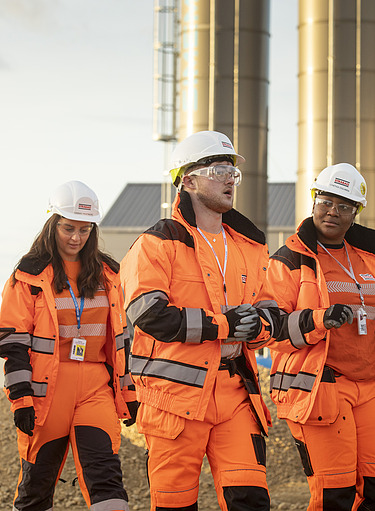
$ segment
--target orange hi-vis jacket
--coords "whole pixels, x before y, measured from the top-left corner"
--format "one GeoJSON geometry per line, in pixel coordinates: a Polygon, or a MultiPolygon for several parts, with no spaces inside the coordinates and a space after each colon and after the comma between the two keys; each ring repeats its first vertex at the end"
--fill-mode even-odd
{"type": "MultiPolygon", "coordinates": [[[[52,264],[45,266],[42,262],[28,259],[22,262],[15,275],[16,283],[12,286],[12,277],[8,280],[3,290],[0,317],[0,326],[5,327],[15,327],[17,331],[0,342],[0,356],[6,359],[5,366],[5,390],[12,404],[11,411],[28,406],[35,406],[37,425],[43,425],[53,398],[59,364],[59,328],[52,286],[53,276],[52,264]]],[[[115,403],[119,419],[131,418],[126,402],[135,401],[135,390],[128,371],[127,362],[130,349],[129,340],[123,308],[124,300],[117,269],[103,263],[106,280],[109,305],[109,317],[107,325],[107,335],[106,350],[107,358],[106,365],[111,377],[109,384],[113,386],[115,403]]]]}
{"type": "MultiPolygon", "coordinates": [[[[221,360],[221,340],[227,339],[229,330],[227,319],[223,314],[217,291],[218,287],[223,285],[223,281],[213,275],[209,263],[202,256],[205,241],[197,231],[195,216],[190,197],[186,191],[182,191],[174,202],[172,219],[161,220],[137,239],[121,263],[121,279],[125,292],[125,304],[129,329],[131,323],[134,328],[130,362],[131,375],[136,384],[137,400],[157,408],[185,418],[203,421],[221,360]]],[[[268,253],[264,235],[244,216],[233,209],[223,215],[223,227],[236,243],[244,262],[238,266],[236,278],[243,284],[236,298],[237,304],[250,303],[257,307],[263,323],[262,330],[252,346],[243,347],[249,372],[253,380],[248,389],[253,410],[264,433],[270,420],[269,413],[261,397],[257,377],[257,366],[253,349],[265,344],[279,327],[279,311],[267,287],[266,276],[268,253]]],[[[226,281],[227,287],[231,287],[231,282],[226,281]]]]}
{"type": "MultiPolygon", "coordinates": [[[[288,321],[283,323],[278,340],[269,345],[273,359],[270,382],[272,400],[277,405],[278,417],[290,420],[294,422],[322,425],[334,422],[338,414],[337,394],[333,384],[335,380],[332,369],[325,366],[330,340],[330,331],[325,329],[323,323],[324,312],[330,305],[330,301],[325,278],[318,257],[316,230],[311,216],[302,222],[296,233],[289,237],[284,245],[270,258],[268,274],[268,279],[274,291],[274,296],[281,310],[289,314],[288,321]],[[313,310],[313,314],[308,314],[309,310],[313,310]]],[[[370,271],[375,275],[375,231],[355,223],[346,233],[345,240],[366,262],[370,271]]]]}

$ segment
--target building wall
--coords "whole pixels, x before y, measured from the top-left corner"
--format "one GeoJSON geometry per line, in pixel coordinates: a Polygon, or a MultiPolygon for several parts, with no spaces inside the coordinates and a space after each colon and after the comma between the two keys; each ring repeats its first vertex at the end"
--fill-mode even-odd
{"type": "Polygon", "coordinates": [[[120,262],[139,235],[146,230],[146,227],[134,228],[116,228],[104,227],[100,229],[100,248],[111,255],[116,260],[120,262]]]}

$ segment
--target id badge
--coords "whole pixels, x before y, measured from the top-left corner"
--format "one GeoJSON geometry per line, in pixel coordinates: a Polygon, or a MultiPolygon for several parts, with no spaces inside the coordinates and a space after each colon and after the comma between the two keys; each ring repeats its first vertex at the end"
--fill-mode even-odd
{"type": "Polygon", "coordinates": [[[79,361],[83,361],[84,359],[85,352],[86,346],[86,340],[82,338],[73,338],[72,340],[72,344],[70,354],[70,359],[79,361]]]}
{"type": "Polygon", "coordinates": [[[367,335],[367,328],[366,321],[367,315],[364,309],[362,307],[360,308],[359,308],[357,312],[358,328],[358,334],[361,335],[367,335]]]}

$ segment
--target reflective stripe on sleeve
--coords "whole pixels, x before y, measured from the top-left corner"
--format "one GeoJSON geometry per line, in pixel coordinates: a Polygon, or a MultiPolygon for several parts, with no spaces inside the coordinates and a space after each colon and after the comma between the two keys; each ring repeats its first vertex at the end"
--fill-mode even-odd
{"type": "Polygon", "coordinates": [[[131,374],[134,375],[150,376],[158,378],[164,379],[185,385],[202,388],[204,384],[205,378],[207,373],[207,369],[172,361],[157,359],[150,359],[142,357],[138,357],[133,354],[131,358],[131,374]]]}
{"type": "Polygon", "coordinates": [[[30,334],[26,333],[15,333],[10,335],[4,339],[0,342],[0,346],[5,346],[5,345],[14,343],[23,344],[30,347],[31,345],[31,338],[30,334]]]}
{"type": "Polygon", "coordinates": [[[299,349],[305,348],[308,344],[305,340],[300,328],[299,324],[299,320],[300,316],[303,311],[299,310],[300,311],[295,311],[290,314],[288,318],[288,325],[289,337],[293,345],[294,346],[299,349]]]}
{"type": "Polygon", "coordinates": [[[195,343],[200,343],[202,339],[202,314],[201,309],[189,308],[185,308],[186,318],[186,342],[195,343]]]}
{"type": "Polygon", "coordinates": [[[156,291],[142,295],[132,303],[128,307],[126,312],[128,317],[130,321],[133,325],[137,322],[138,318],[142,315],[154,305],[160,299],[165,301],[169,301],[168,296],[164,293],[160,291],[156,291]]]}
{"type": "Polygon", "coordinates": [[[15,371],[8,373],[4,375],[4,384],[6,388],[8,388],[13,385],[18,383],[25,382],[31,383],[32,372],[25,369],[23,370],[15,371]]]}

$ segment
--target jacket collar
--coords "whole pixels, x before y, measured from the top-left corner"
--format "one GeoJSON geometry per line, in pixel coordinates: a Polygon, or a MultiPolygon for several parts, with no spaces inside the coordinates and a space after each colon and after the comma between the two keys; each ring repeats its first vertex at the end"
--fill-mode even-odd
{"type": "MultiPolygon", "coordinates": [[[[345,239],[351,246],[370,253],[375,254],[375,230],[363,226],[359,224],[353,224],[348,230],[345,235],[345,239]]],[[[313,223],[313,219],[312,216],[305,219],[300,225],[298,229],[297,235],[304,244],[317,255],[317,240],[316,229],[313,223]]]]}
{"type": "MultiPolygon", "coordinates": [[[[17,269],[23,272],[31,275],[36,276],[40,275],[46,268],[51,262],[46,262],[38,258],[24,256],[21,260],[19,265],[17,269]]],[[[119,263],[110,257],[103,253],[103,265],[105,269],[107,266],[110,271],[115,274],[119,273],[119,263]]],[[[106,272],[109,274],[109,271],[106,272]]]]}
{"type": "MultiPolygon", "coordinates": [[[[222,222],[247,238],[264,245],[266,241],[264,233],[259,229],[246,217],[233,208],[222,215],[222,222]]],[[[178,210],[185,221],[191,226],[197,228],[195,214],[189,193],[184,190],[182,190],[177,196],[174,203],[174,211],[178,210]]]]}
{"type": "Polygon", "coordinates": [[[36,276],[41,274],[50,263],[37,258],[28,257],[24,256],[21,260],[19,265],[17,269],[25,273],[36,276]]]}

